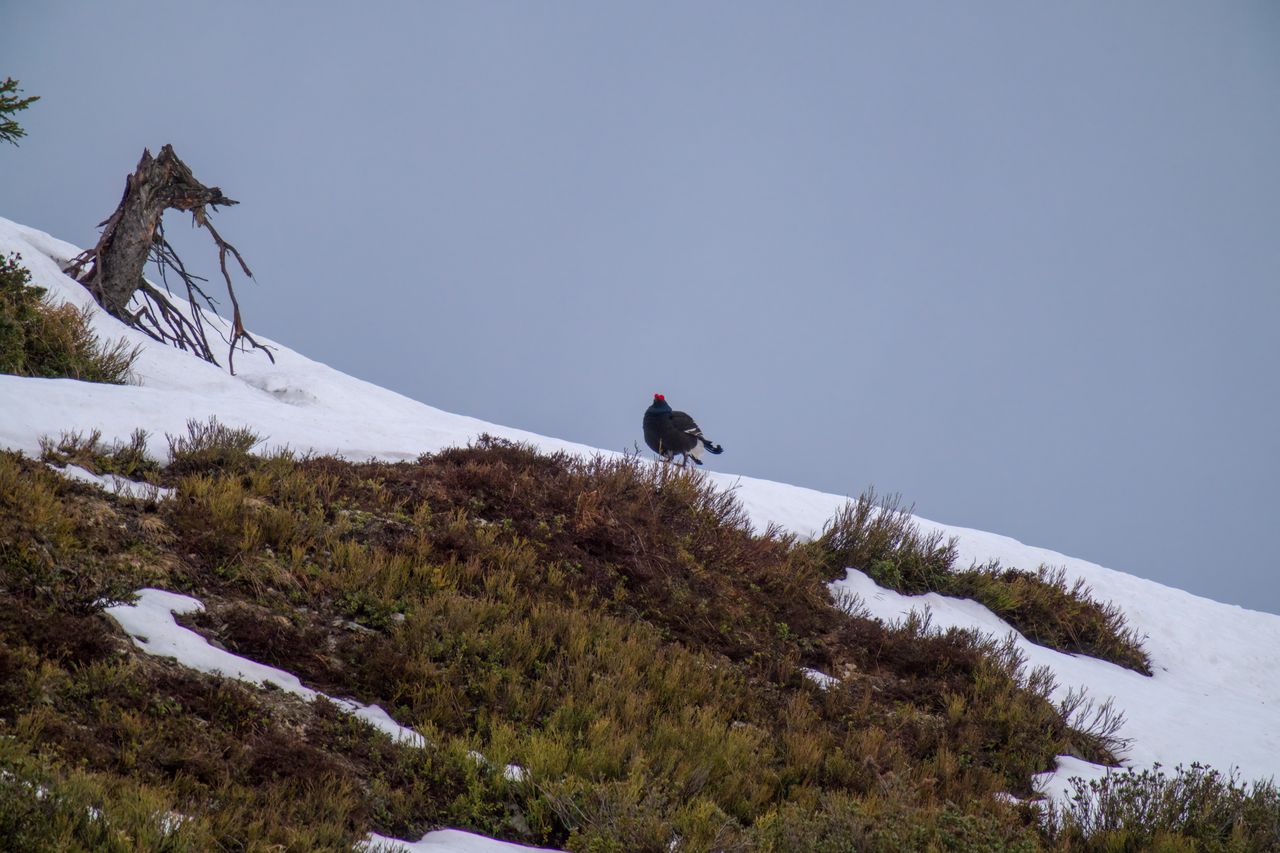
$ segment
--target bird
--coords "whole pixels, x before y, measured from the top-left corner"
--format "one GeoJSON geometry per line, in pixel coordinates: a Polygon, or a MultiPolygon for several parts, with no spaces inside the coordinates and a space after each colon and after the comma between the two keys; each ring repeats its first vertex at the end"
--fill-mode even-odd
{"type": "Polygon", "coordinates": [[[703,450],[717,455],[723,452],[722,446],[708,440],[691,416],[681,411],[673,411],[662,393],[657,393],[643,416],[643,432],[647,446],[669,463],[677,454],[682,457],[681,466],[686,465],[690,458],[698,465],[703,465],[701,457],[703,450]]]}

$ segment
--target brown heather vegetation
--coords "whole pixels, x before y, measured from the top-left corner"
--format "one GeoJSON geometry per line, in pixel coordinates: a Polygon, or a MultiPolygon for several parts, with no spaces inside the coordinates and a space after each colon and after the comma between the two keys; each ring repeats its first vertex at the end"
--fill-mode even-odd
{"type": "Polygon", "coordinates": [[[111,497],[14,454],[0,454],[0,781],[0,836],[10,849],[175,850],[347,849],[370,829],[408,839],[441,824],[572,850],[1060,850],[1090,835],[995,795],[1030,795],[1030,778],[1063,752],[1106,761],[1115,745],[1109,719],[1088,721],[1077,696],[1055,708],[1045,671],[1028,671],[1011,645],[964,632],[934,633],[918,620],[890,627],[834,605],[825,587],[833,566],[831,538],[803,545],[775,531],[753,534],[738,503],[693,473],[626,460],[576,460],[490,439],[400,465],[248,453],[257,438],[209,423],[172,442],[173,462],[155,470],[129,458],[145,439],[114,449],[75,435],[46,445],[50,460],[77,458],[102,471],[134,467],[177,493],[163,502],[111,497]],[[138,653],[100,608],[147,584],[194,594],[208,607],[184,621],[236,653],[287,669],[325,692],[377,703],[428,738],[425,750],[397,745],[323,701],[311,703],[210,678],[138,653]],[[841,677],[824,691],[800,674],[807,665],[841,677]],[[502,777],[508,762],[527,769],[523,782],[502,777]]]}

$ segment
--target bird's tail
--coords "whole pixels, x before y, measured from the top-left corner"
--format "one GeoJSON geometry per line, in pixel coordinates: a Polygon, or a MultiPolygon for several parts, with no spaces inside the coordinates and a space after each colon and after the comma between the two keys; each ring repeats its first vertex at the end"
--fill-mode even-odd
{"type": "Polygon", "coordinates": [[[704,438],[700,439],[707,452],[716,455],[723,453],[723,447],[704,438]]]}

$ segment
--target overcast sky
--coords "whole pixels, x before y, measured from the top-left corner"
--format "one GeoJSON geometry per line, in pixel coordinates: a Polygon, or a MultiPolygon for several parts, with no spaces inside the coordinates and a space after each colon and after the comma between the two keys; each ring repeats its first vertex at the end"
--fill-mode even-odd
{"type": "MultiPolygon", "coordinates": [[[[448,410],[615,450],[634,447],[651,393],[662,391],[727,449],[713,467],[854,495],[873,484],[939,521],[991,530],[1226,601],[1280,613],[1277,480],[1280,464],[1280,4],[1270,2],[746,3],[25,2],[0,0],[0,72],[42,99],[21,117],[29,137],[0,151],[0,214],[89,246],[143,149],[171,143],[199,178],[243,202],[216,215],[220,231],[243,251],[258,279],[239,293],[250,327],[335,367],[448,410]]],[[[188,262],[213,270],[205,243],[183,239],[188,262]]],[[[186,221],[170,213],[170,236],[188,235],[186,221]]]]}

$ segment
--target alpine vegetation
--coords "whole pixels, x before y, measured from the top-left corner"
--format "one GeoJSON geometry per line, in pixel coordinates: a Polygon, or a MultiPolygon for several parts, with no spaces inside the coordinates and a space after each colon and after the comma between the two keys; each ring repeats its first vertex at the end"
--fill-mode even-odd
{"type": "MultiPolygon", "coordinates": [[[[488,439],[407,463],[352,463],[331,457],[247,456],[229,468],[211,451],[157,469],[175,497],[157,502],[105,494],[15,454],[0,455],[0,535],[5,544],[0,646],[12,677],[0,700],[0,729],[12,736],[13,761],[39,768],[39,784],[144,785],[149,794],[151,833],[169,811],[184,815],[179,837],[233,847],[344,848],[370,832],[411,839],[442,823],[516,841],[581,849],[689,849],[799,849],[800,838],[856,839],[870,850],[937,845],[954,836],[977,848],[1034,847],[1044,842],[1035,814],[997,795],[1031,796],[1033,777],[1064,751],[1113,762],[1113,743],[1071,728],[1047,697],[1047,682],[999,643],[965,632],[936,633],[925,622],[888,626],[834,607],[814,550],[776,532],[753,533],[735,498],[694,473],[627,460],[584,459],[488,439]],[[318,699],[309,703],[224,682],[136,653],[98,613],[142,586],[182,591],[205,604],[183,622],[237,655],[293,673],[318,691],[376,705],[423,734],[426,749],[398,744],[318,699]],[[825,690],[802,675],[805,667],[838,674],[825,690]]],[[[94,844],[98,824],[81,821],[58,837],[94,844]]],[[[101,794],[89,798],[109,819],[123,805],[101,794]]],[[[232,451],[245,441],[225,433],[205,447],[232,451]]]]}

